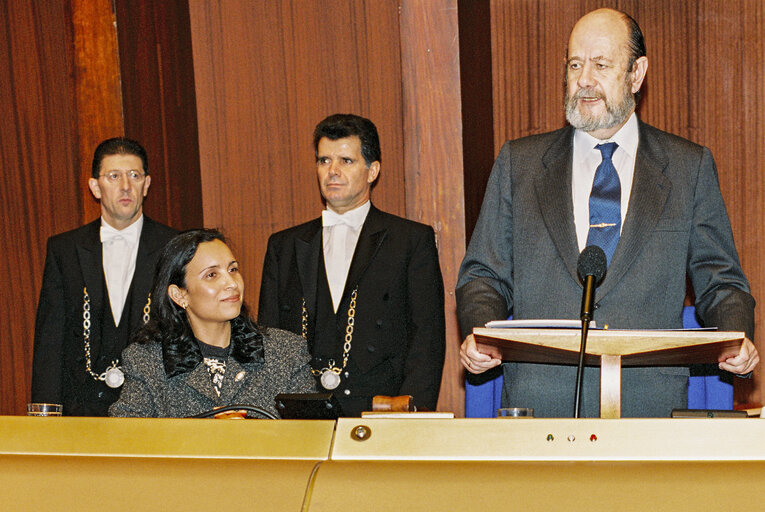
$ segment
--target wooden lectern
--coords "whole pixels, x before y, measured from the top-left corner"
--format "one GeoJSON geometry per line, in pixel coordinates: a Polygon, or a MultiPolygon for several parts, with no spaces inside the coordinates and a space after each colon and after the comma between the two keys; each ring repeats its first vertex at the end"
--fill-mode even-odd
{"type": "MultiPolygon", "coordinates": [[[[601,418],[620,418],[621,366],[665,366],[710,363],[717,363],[721,356],[737,354],[745,336],[744,332],[701,331],[613,330],[590,330],[588,334],[585,363],[589,366],[601,366],[601,418]]],[[[509,329],[487,328],[475,328],[473,332],[479,350],[492,354],[504,360],[520,362],[577,365],[578,361],[581,333],[580,329],[545,329],[517,328],[509,329]]]]}

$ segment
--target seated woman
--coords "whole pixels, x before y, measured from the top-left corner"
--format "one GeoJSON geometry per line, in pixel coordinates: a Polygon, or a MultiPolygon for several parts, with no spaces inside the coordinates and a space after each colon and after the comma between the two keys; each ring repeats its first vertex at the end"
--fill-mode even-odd
{"type": "Polygon", "coordinates": [[[171,417],[186,417],[231,404],[255,405],[276,414],[275,397],[278,393],[310,392],[315,390],[315,381],[310,372],[310,356],[303,337],[277,329],[261,330],[253,323],[243,302],[244,285],[238,264],[220,232],[201,228],[179,234],[168,243],[158,263],[151,296],[151,319],[135,336],[132,344],[125,349],[122,356],[125,381],[120,397],[109,409],[110,416],[171,417]]]}

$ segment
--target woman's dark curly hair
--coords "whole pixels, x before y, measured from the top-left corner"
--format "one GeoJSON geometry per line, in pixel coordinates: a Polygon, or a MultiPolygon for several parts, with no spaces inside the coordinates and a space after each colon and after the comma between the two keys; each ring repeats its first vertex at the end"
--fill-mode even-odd
{"type": "MultiPolygon", "coordinates": [[[[202,361],[202,356],[184,309],[171,300],[168,293],[169,286],[173,284],[181,288],[186,288],[186,267],[193,258],[200,244],[217,240],[226,243],[226,239],[219,231],[212,229],[195,229],[180,233],[168,242],[163,251],[157,265],[151,293],[151,314],[149,322],[134,334],[133,341],[146,344],[156,342],[161,344],[166,375],[170,377],[190,371],[202,361]]],[[[250,318],[247,307],[243,303],[239,317],[232,319],[231,356],[240,363],[263,362],[263,335],[250,318]]]]}

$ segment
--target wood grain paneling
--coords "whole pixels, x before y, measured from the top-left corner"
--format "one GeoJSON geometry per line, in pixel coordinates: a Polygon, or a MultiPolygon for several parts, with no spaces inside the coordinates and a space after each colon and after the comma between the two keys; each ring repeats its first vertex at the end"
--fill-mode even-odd
{"type": "Polygon", "coordinates": [[[249,298],[256,297],[267,236],[277,230],[314,218],[322,207],[315,180],[311,134],[316,123],[331,112],[354,112],[374,120],[380,133],[383,156],[382,173],[372,197],[375,204],[385,210],[433,225],[438,235],[442,270],[446,284],[450,348],[440,407],[462,412],[461,370],[456,360],[458,346],[453,295],[457,267],[464,253],[459,62],[456,1],[437,11],[430,2],[408,1],[398,2],[331,1],[191,2],[204,199],[205,225],[225,227],[237,247],[238,258],[243,261],[249,298]]]}
{"type": "MultiPolygon", "coordinates": [[[[568,31],[579,16],[601,5],[623,8],[639,21],[646,34],[650,64],[640,114],[645,121],[710,147],[716,157],[720,179],[743,264],[757,299],[764,287],[765,181],[758,174],[765,164],[765,3],[759,0],[676,2],[671,0],[575,1],[490,0],[491,69],[464,54],[486,47],[485,34],[456,34],[455,6],[464,32],[486,27],[485,4],[450,0],[438,9],[425,0],[200,0],[161,2],[115,2],[121,71],[115,68],[114,17],[109,0],[0,1],[0,161],[7,174],[0,187],[5,214],[2,223],[3,268],[11,278],[0,296],[0,414],[22,413],[28,396],[34,318],[47,236],[73,228],[99,213],[83,184],[95,143],[119,131],[124,98],[126,133],[146,144],[157,179],[146,212],[177,227],[218,226],[226,229],[243,264],[250,302],[254,304],[268,234],[317,216],[322,207],[315,180],[311,134],[316,122],[333,112],[354,112],[373,119],[381,134],[384,170],[372,198],[381,209],[433,224],[437,231],[446,289],[451,294],[462,250],[459,233],[463,228],[462,179],[453,176],[462,164],[473,197],[488,171],[482,163],[477,180],[468,149],[461,148],[460,118],[482,109],[472,76],[485,68],[492,81],[492,130],[476,122],[477,130],[494,133],[493,152],[507,139],[562,127],[562,70],[568,31]],[[462,65],[454,46],[462,39],[462,65]]],[[[460,371],[448,359],[441,408],[461,411],[460,371]]],[[[765,384],[758,369],[752,381],[738,381],[738,401],[762,401],[765,384]]],[[[756,339],[763,338],[762,306],[757,306],[756,339]]],[[[452,299],[447,295],[447,322],[454,322],[452,299]]]]}
{"type": "Polygon", "coordinates": [[[41,2],[21,0],[12,2],[0,2],[0,80],[0,165],[4,173],[0,184],[0,202],[3,212],[0,221],[0,264],[4,278],[0,299],[0,414],[23,414],[29,397],[35,312],[42,277],[46,238],[52,234],[75,227],[79,224],[81,203],[78,150],[74,105],[75,92],[72,30],[67,0],[41,2]]]}
{"type": "Polygon", "coordinates": [[[255,309],[267,239],[275,231],[315,218],[323,207],[316,182],[312,137],[314,126],[327,115],[338,112],[351,112],[370,118],[379,130],[382,152],[382,171],[371,197],[380,209],[401,215],[405,214],[401,84],[397,1],[310,0],[278,1],[227,0],[223,1],[190,0],[190,11],[194,59],[205,226],[223,228],[232,240],[237,257],[242,263],[249,304],[255,309]]]}
{"type": "Polygon", "coordinates": [[[192,59],[186,2],[140,3],[135,19],[121,29],[141,31],[124,36],[122,59],[118,54],[116,20],[110,0],[53,0],[49,2],[0,2],[0,24],[6,37],[0,39],[0,107],[3,121],[0,152],[6,176],[0,187],[5,210],[2,241],[5,275],[19,276],[0,293],[3,320],[0,347],[0,414],[24,414],[30,386],[35,311],[42,278],[46,239],[54,234],[69,230],[100,215],[100,208],[86,187],[94,148],[102,139],[123,134],[123,91],[129,91],[130,135],[146,145],[152,164],[152,173],[161,175],[151,189],[160,196],[155,213],[146,208],[158,221],[176,221],[176,225],[201,225],[201,215],[192,59]],[[140,74],[144,81],[136,85],[134,78],[140,74]]]}
{"type": "Polygon", "coordinates": [[[71,0],[75,70],[77,134],[79,163],[79,188],[81,199],[81,224],[85,224],[100,216],[100,205],[85,184],[92,175],[92,162],[94,150],[102,140],[123,135],[122,101],[115,19],[110,0],[71,0]]]}
{"type": "Polygon", "coordinates": [[[462,111],[462,137],[464,178],[465,238],[469,242],[475,224],[479,215],[485,189],[494,159],[493,93],[491,35],[491,10],[489,0],[458,0],[459,33],[459,51],[460,65],[459,69],[462,111]]]}
{"type": "MultiPolygon", "coordinates": [[[[563,89],[563,62],[569,30],[580,16],[598,7],[620,8],[633,16],[641,26],[646,39],[649,67],[639,111],[641,119],[660,128],[688,138],[711,149],[716,159],[721,187],[729,212],[741,260],[756,299],[760,298],[765,285],[765,267],[762,256],[765,251],[765,182],[759,173],[765,166],[765,78],[765,3],[759,0],[679,2],[674,0],[592,1],[551,0],[544,2],[529,2],[517,0],[492,0],[492,44],[493,52],[495,153],[505,140],[559,128],[565,123],[562,107],[563,89]]],[[[762,402],[763,392],[762,369],[758,369],[753,380],[736,380],[738,402],[762,402]]],[[[765,352],[762,305],[758,305],[755,337],[761,354],[765,352]]]]}
{"type": "Polygon", "coordinates": [[[402,73],[404,96],[404,117],[406,188],[407,213],[409,218],[432,225],[436,231],[441,269],[444,280],[447,342],[445,363],[438,405],[440,410],[453,411],[460,417],[464,412],[464,389],[462,383],[463,370],[459,362],[459,331],[455,315],[456,306],[454,293],[457,272],[465,251],[463,170],[462,137],[462,110],[460,101],[458,19],[457,0],[445,1],[440,9],[433,9],[429,0],[407,0],[402,2],[401,22],[402,73]]]}
{"type": "MultiPolygon", "coordinates": [[[[760,354],[765,355],[765,245],[765,179],[762,172],[765,167],[765,34],[765,2],[753,0],[723,3],[711,1],[700,2],[692,20],[698,26],[697,45],[691,57],[694,71],[684,92],[694,99],[690,126],[695,129],[688,134],[689,138],[710,148],[715,157],[722,191],[730,217],[742,265],[749,279],[753,295],[757,300],[755,338],[760,354]]],[[[752,402],[762,403],[765,399],[765,374],[762,364],[752,380],[736,379],[736,397],[739,403],[752,402]]]]}
{"type": "Polygon", "coordinates": [[[139,2],[117,0],[115,4],[117,24],[125,131],[125,135],[139,141],[147,150],[152,178],[151,188],[144,207],[146,214],[154,219],[180,229],[188,229],[203,226],[203,217],[193,62],[188,2],[184,0],[146,0],[139,2]]]}

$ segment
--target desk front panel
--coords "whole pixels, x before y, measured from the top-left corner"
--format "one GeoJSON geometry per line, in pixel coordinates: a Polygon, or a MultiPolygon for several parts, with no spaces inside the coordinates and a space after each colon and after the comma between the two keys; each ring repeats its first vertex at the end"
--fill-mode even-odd
{"type": "Polygon", "coordinates": [[[453,419],[413,420],[407,419],[339,419],[330,460],[321,464],[315,476],[309,511],[336,511],[340,502],[345,510],[388,511],[475,510],[485,512],[492,510],[624,510],[628,511],[681,510],[732,510],[745,507],[751,498],[765,494],[765,421],[757,419],[453,419]],[[358,440],[358,427],[364,425],[365,440],[358,440]]]}
{"type": "Polygon", "coordinates": [[[765,489],[765,461],[495,461],[482,462],[378,460],[366,461],[332,460],[319,465],[308,507],[311,512],[362,511],[385,511],[398,512],[527,510],[532,511],[709,511],[760,510],[759,501],[765,489]]]}
{"type": "Polygon", "coordinates": [[[331,460],[442,460],[446,461],[539,460],[765,460],[765,419],[539,419],[529,418],[507,419],[412,419],[342,418],[338,422],[331,460]],[[353,434],[360,426],[368,430],[368,437],[361,442],[353,434]]]}
{"type": "Polygon", "coordinates": [[[3,488],[1,510],[75,510],[79,511],[130,510],[301,510],[315,467],[329,455],[334,429],[334,421],[208,420],[173,419],[65,418],[10,417],[0,417],[0,481],[3,488]]]}
{"type": "Polygon", "coordinates": [[[728,510],[765,491],[765,421],[752,419],[601,420],[597,419],[341,419],[336,421],[273,421],[0,417],[0,481],[4,490],[2,510],[198,510],[212,508],[247,510],[394,510],[481,510],[526,508],[538,510],[684,510],[694,506],[701,510],[728,510]],[[363,442],[351,435],[363,424],[369,434],[363,442]]]}

